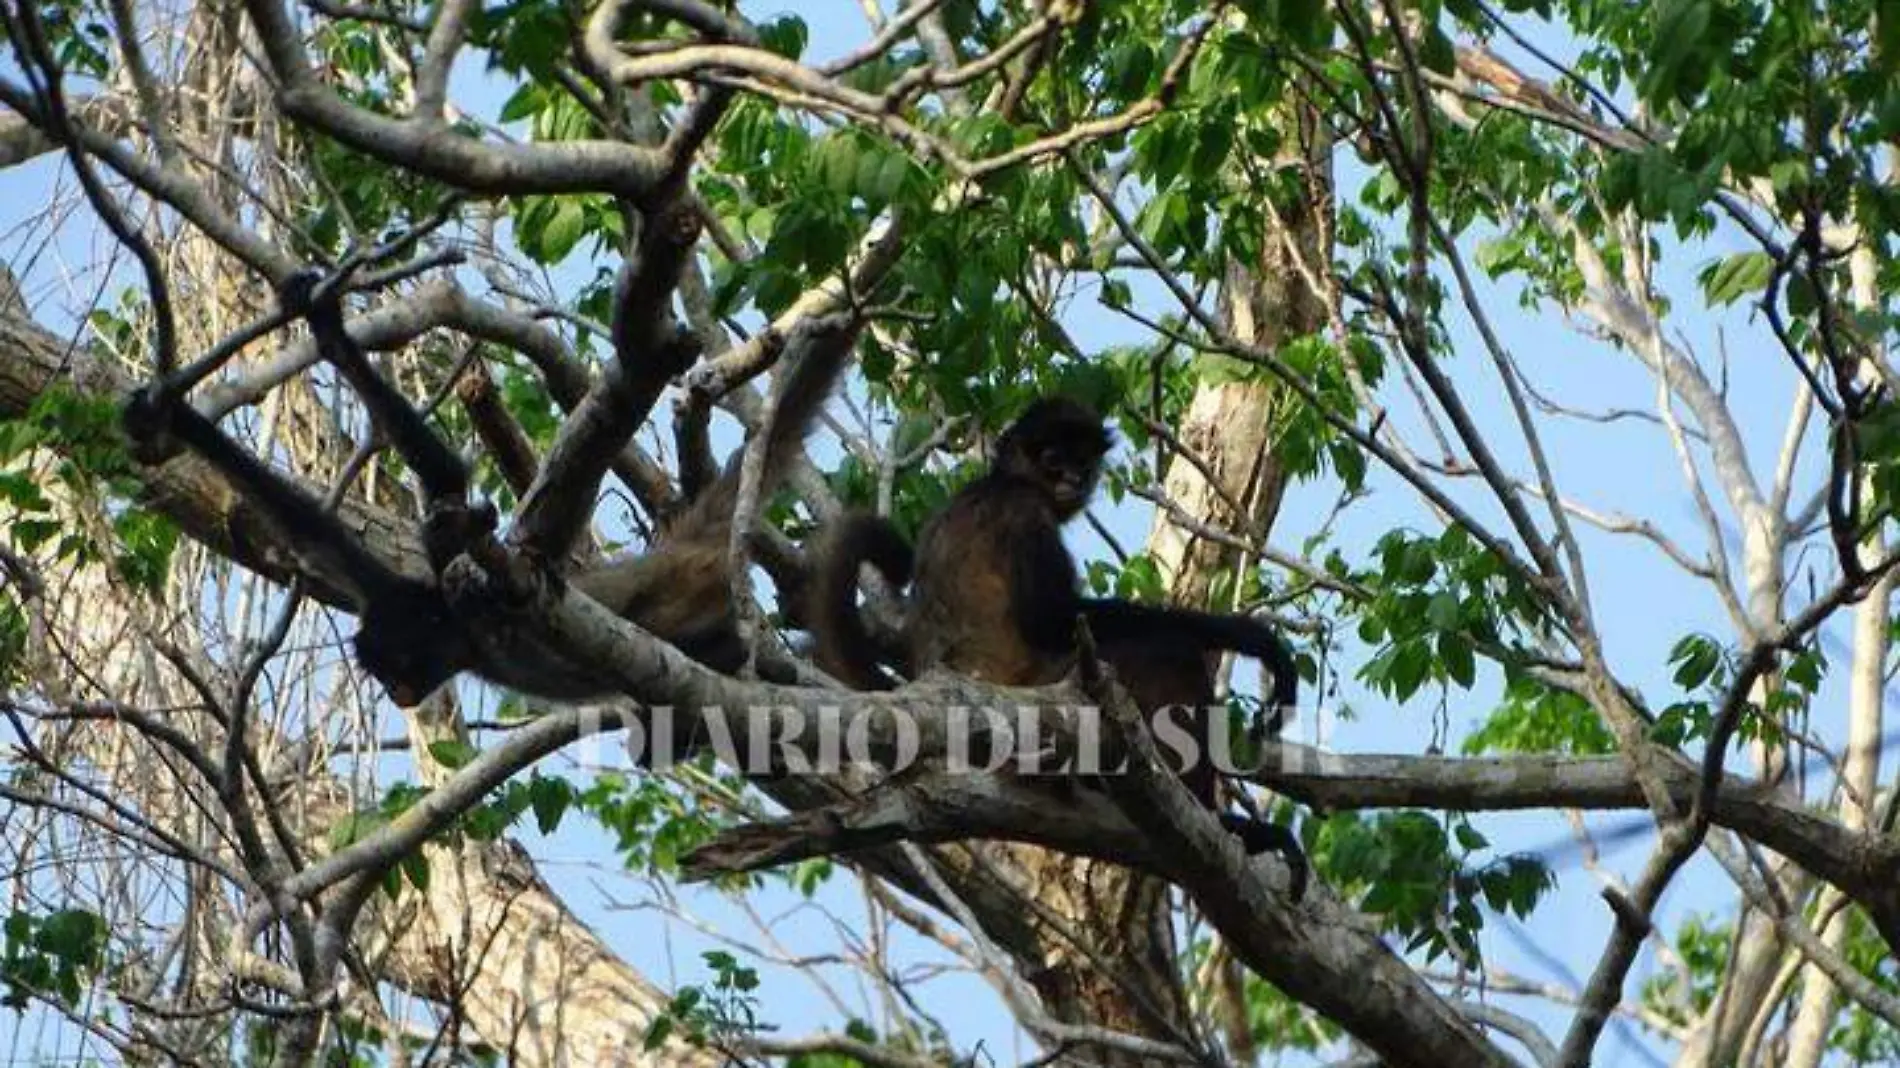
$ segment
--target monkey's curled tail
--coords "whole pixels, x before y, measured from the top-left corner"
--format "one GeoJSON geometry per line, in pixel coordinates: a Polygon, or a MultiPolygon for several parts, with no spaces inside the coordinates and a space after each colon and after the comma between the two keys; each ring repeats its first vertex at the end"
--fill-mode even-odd
{"type": "Polygon", "coordinates": [[[1203,648],[1231,651],[1256,660],[1267,667],[1272,676],[1269,731],[1276,735],[1285,717],[1298,705],[1298,675],[1290,649],[1271,627],[1250,617],[1140,604],[1118,599],[1088,599],[1083,604],[1091,631],[1098,640],[1135,639],[1157,635],[1184,635],[1203,648]]]}
{"type": "Polygon", "coordinates": [[[875,641],[865,626],[856,603],[857,577],[862,564],[872,564],[892,587],[900,589],[910,583],[914,567],[914,551],[891,521],[870,513],[856,512],[841,517],[828,527],[813,558],[817,561],[811,581],[807,618],[816,643],[815,661],[822,670],[857,690],[888,690],[894,685],[878,663],[875,641]]]}

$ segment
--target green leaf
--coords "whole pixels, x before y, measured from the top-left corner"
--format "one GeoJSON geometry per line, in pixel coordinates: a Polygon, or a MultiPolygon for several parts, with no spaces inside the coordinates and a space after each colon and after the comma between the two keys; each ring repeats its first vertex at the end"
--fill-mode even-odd
{"type": "Polygon", "coordinates": [[[767,49],[786,58],[796,60],[802,55],[809,39],[809,29],[803,20],[793,15],[783,15],[758,25],[757,31],[760,42],[767,49]]]}
{"type": "Polygon", "coordinates": [[[1474,258],[1477,265],[1493,278],[1500,276],[1522,262],[1526,250],[1521,235],[1509,234],[1498,238],[1486,238],[1477,243],[1474,258]]]}
{"type": "Polygon", "coordinates": [[[504,833],[512,822],[514,816],[503,808],[492,805],[485,805],[469,811],[462,821],[462,829],[469,837],[478,841],[494,841],[504,833]]]}
{"type": "Polygon", "coordinates": [[[343,816],[332,828],[329,835],[329,841],[333,850],[342,849],[372,833],[385,822],[385,818],[377,811],[364,811],[343,816]]]}
{"type": "Polygon", "coordinates": [[[900,195],[910,164],[909,158],[900,152],[878,149],[860,154],[855,169],[855,189],[858,195],[873,204],[890,203],[900,195]]]}
{"type": "Polygon", "coordinates": [[[545,91],[538,85],[531,82],[522,85],[509,99],[504,105],[499,114],[499,121],[505,123],[523,120],[543,110],[548,105],[545,91]]]}
{"type": "Polygon", "coordinates": [[[1429,676],[1432,658],[1429,647],[1419,640],[1406,643],[1395,650],[1391,676],[1395,697],[1401,701],[1407,700],[1416,693],[1429,676]]]}
{"type": "Polygon", "coordinates": [[[1327,454],[1345,489],[1351,492],[1356,492],[1363,488],[1367,467],[1365,454],[1357,443],[1342,437],[1328,445],[1327,454]]]}
{"type": "Polygon", "coordinates": [[[802,896],[810,899],[834,872],[835,866],[829,858],[820,857],[800,862],[793,867],[791,877],[792,884],[802,896]]]}
{"type": "Polygon", "coordinates": [[[858,153],[854,138],[845,133],[834,133],[818,143],[816,157],[816,174],[824,188],[842,197],[850,196],[854,191],[858,153]]]}
{"type": "Polygon", "coordinates": [[[1132,99],[1142,94],[1146,89],[1155,66],[1155,52],[1145,41],[1128,41],[1111,51],[1106,64],[1109,92],[1122,99],[1132,99]]]}
{"type": "Polygon", "coordinates": [[[554,832],[574,799],[573,790],[565,780],[537,775],[531,781],[529,789],[530,801],[539,830],[544,834],[550,834],[554,832]]]}
{"type": "Polygon", "coordinates": [[[1720,307],[1729,305],[1747,295],[1765,290],[1774,270],[1774,259],[1765,252],[1755,251],[1730,256],[1713,264],[1701,274],[1699,279],[1706,299],[1711,306],[1720,307]]]}
{"type": "Polygon", "coordinates": [[[433,759],[447,769],[454,770],[465,766],[479,754],[479,750],[466,741],[454,738],[432,741],[427,748],[433,759]]]}
{"type": "Polygon", "coordinates": [[[1680,640],[1671,652],[1670,662],[1677,666],[1672,680],[1684,689],[1692,690],[1702,687],[1713,675],[1721,662],[1721,651],[1714,641],[1702,635],[1691,635],[1680,640]]]}
{"type": "Polygon", "coordinates": [[[9,528],[15,543],[22,551],[29,554],[34,553],[63,528],[59,522],[49,519],[21,519],[13,522],[9,528]]]}
{"type": "Polygon", "coordinates": [[[1471,643],[1459,634],[1441,633],[1437,642],[1439,653],[1446,671],[1452,680],[1463,688],[1468,689],[1473,686],[1475,679],[1475,659],[1471,643]]]}
{"type": "Polygon", "coordinates": [[[408,882],[420,892],[427,893],[429,886],[431,869],[425,857],[418,851],[407,855],[402,859],[400,867],[408,882]]]}
{"type": "Polygon", "coordinates": [[[1692,57],[1703,44],[1703,37],[1709,27],[1711,12],[1709,0],[1667,0],[1655,8],[1655,29],[1651,42],[1651,64],[1648,74],[1641,81],[1643,96],[1654,103],[1679,99],[1682,90],[1683,75],[1692,57]]]}
{"type": "Polygon", "coordinates": [[[541,263],[556,263],[565,258],[578,243],[584,233],[586,217],[580,201],[566,197],[557,202],[553,214],[540,234],[541,263]]]}

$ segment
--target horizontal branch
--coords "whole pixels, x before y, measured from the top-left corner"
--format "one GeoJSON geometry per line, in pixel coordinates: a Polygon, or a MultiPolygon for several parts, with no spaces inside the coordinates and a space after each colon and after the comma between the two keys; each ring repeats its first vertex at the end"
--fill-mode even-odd
{"type": "Polygon", "coordinates": [[[639,202],[668,179],[668,158],[661,151],[614,141],[588,140],[532,143],[504,143],[477,140],[446,123],[422,118],[395,118],[354,106],[321,81],[281,0],[247,0],[246,7],[279,87],[278,102],[285,115],[371,157],[461,190],[488,196],[600,192],[639,202]]]}
{"type": "Polygon", "coordinates": [[[860,797],[726,830],[681,858],[681,874],[688,879],[707,879],[718,875],[754,871],[821,856],[835,856],[907,842],[929,844],[976,840],[1015,841],[1111,862],[1165,876],[1160,861],[1137,828],[1098,791],[1083,788],[1070,778],[1037,779],[1006,772],[933,774],[883,784],[860,797]]]}
{"type": "MultiPolygon", "coordinates": [[[[1471,811],[1504,811],[1534,809],[1637,810],[1649,808],[1635,774],[1623,758],[1522,755],[1471,758],[1337,754],[1302,745],[1280,743],[1252,779],[1320,810],[1414,807],[1471,811]]],[[[1868,908],[1892,946],[1900,952],[1900,838],[1860,833],[1759,783],[1732,775],[1724,777],[1709,809],[1711,821],[1780,853],[1868,908]]],[[[1671,797],[1686,812],[1703,786],[1702,769],[1685,757],[1674,756],[1653,763],[1671,797]]]]}

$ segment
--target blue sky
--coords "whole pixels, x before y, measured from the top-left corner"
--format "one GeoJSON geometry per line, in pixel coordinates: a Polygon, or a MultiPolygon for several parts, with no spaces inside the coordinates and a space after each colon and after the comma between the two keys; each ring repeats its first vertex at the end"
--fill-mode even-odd
{"type": "MultiPolygon", "coordinates": [[[[1666,652],[1681,635],[1702,629],[1726,638],[1729,627],[1708,587],[1693,583],[1645,542],[1578,526],[1611,663],[1658,706],[1677,696],[1667,677],[1666,652]]],[[[1648,517],[1695,554],[1704,544],[1676,458],[1659,428],[1634,421],[1607,426],[1540,421],[1558,483],[1568,495],[1596,508],[1648,517]]],[[[550,881],[615,950],[663,985],[705,981],[699,952],[718,943],[706,933],[663,921],[653,909],[626,911],[609,904],[651,897],[649,886],[618,874],[608,838],[571,820],[552,838],[524,835],[550,881]]],[[[1793,376],[1764,327],[1740,313],[1701,313],[1694,273],[1712,258],[1743,248],[1735,234],[1721,234],[1688,250],[1665,240],[1660,285],[1681,312],[1668,325],[1705,357],[1725,344],[1731,370],[1729,395],[1759,477],[1770,471],[1782,438],[1793,376]]],[[[1573,328],[1555,308],[1521,309],[1515,287],[1481,281],[1486,305],[1505,344],[1541,391],[1575,407],[1655,409],[1654,383],[1631,358],[1573,328]]],[[[1489,959],[1526,978],[1570,986],[1588,975],[1610,926],[1593,877],[1573,865],[1560,870],[1560,886],[1519,941],[1494,922],[1484,942],[1489,959]]],[[[1397,708],[1348,681],[1339,693],[1351,716],[1329,718],[1328,744],[1345,751],[1421,753],[1431,743],[1435,715],[1432,694],[1397,708]]],[[[962,1049],[980,1041],[1004,1064],[1031,1054],[988,988],[965,974],[919,985],[919,1002],[942,1019],[962,1049]]],[[[1450,323],[1460,356],[1450,366],[1502,461],[1515,472],[1528,469],[1490,366],[1467,319],[1450,323]]],[[[1338,526],[1337,541],[1350,559],[1395,525],[1434,533],[1438,527],[1412,491],[1375,468],[1371,494],[1338,526]]],[[[837,951],[837,933],[819,909],[786,891],[769,889],[748,902],[791,957],[837,951]]],[[[763,967],[762,1015],[792,1035],[845,1022],[829,999],[789,968],[763,967]]],[[[857,5],[831,0],[744,5],[751,18],[798,12],[811,27],[810,59],[820,60],[855,46],[865,35],[857,5]]],[[[53,199],[53,164],[45,160],[0,176],[0,232],[14,235],[4,251],[15,254],[23,241],[11,228],[30,224],[53,199]]],[[[1725,876],[1698,860],[1664,900],[1664,930],[1695,909],[1728,914],[1735,896],[1725,876]]],[[[1274,530],[1278,546],[1293,549],[1321,523],[1337,492],[1333,483],[1296,486],[1274,530]]],[[[1546,846],[1566,836],[1561,816],[1520,814],[1479,820],[1498,850],[1546,846]]],[[[1065,322],[1084,348],[1099,349],[1144,339],[1133,325],[1087,301],[1075,301],[1065,322]]],[[[703,919],[706,928],[758,943],[744,908],[715,894],[684,890],[679,899],[703,919]]],[[[1473,694],[1447,694],[1443,714],[1452,748],[1489,711],[1497,680],[1490,674],[1473,694]]],[[[49,257],[33,266],[30,290],[72,310],[82,305],[97,279],[61,279],[61,264],[49,257]]],[[[459,105],[493,115],[508,91],[466,65],[455,87],[459,105]]],[[[55,246],[69,266],[93,263],[97,232],[87,215],[62,229],[55,246]]],[[[1145,508],[1104,506],[1099,514],[1124,545],[1140,544],[1150,519],[1145,508]]],[[[1837,737],[1844,688],[1830,680],[1815,705],[1815,732],[1837,737]]],[[[862,899],[842,876],[818,894],[817,902],[841,916],[862,916],[862,899]]],[[[1600,1048],[1602,1065],[1650,1063],[1617,1028],[1600,1048]]],[[[1516,999],[1503,999],[1560,1037],[1569,1014],[1516,999]]],[[[1630,876],[1645,854],[1639,839],[1607,854],[1609,868],[1630,876]]],[[[0,1049],[32,1049],[37,1040],[0,1012],[0,1049]]],[[[1455,493],[1489,522],[1499,514],[1474,485],[1455,493]]],[[[896,930],[898,959],[929,960],[934,952],[896,930]]],[[[1560,54],[1569,51],[1560,35],[1532,27],[1534,40],[1560,54]]],[[[1086,558],[1103,555],[1100,540],[1080,534],[1074,546],[1086,558]]],[[[1388,393],[1401,427],[1417,429],[1407,404],[1388,393]]],[[[847,969],[829,968],[852,1007],[847,969]]],[[[590,275],[593,265],[569,264],[556,277],[590,275]]],[[[1646,951],[1628,990],[1654,967],[1646,951]]],[[[1596,826],[1623,826],[1625,814],[1590,820],[1596,826]]],[[[1830,629],[1844,636],[1844,617],[1830,629]]]]}

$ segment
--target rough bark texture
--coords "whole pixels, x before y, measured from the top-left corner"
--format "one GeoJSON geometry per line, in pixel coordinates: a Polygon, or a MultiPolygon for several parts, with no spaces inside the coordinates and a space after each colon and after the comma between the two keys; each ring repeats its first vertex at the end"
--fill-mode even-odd
{"type": "Polygon", "coordinates": [[[545,1066],[639,1064],[714,1066],[725,1062],[720,1055],[674,1043],[650,1053],[643,1049],[648,1026],[667,1006],[669,996],[612,953],[552,892],[519,846],[506,842],[424,850],[431,868],[429,889],[420,904],[383,930],[393,938],[377,972],[385,979],[455,1010],[468,1033],[502,1049],[508,1064],[545,1066]]]}

